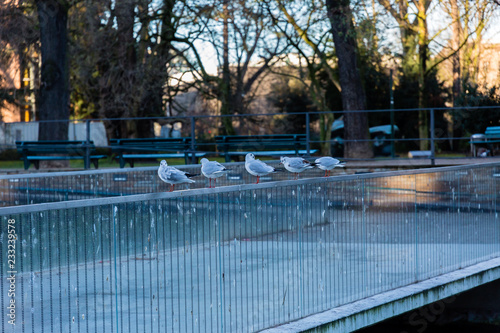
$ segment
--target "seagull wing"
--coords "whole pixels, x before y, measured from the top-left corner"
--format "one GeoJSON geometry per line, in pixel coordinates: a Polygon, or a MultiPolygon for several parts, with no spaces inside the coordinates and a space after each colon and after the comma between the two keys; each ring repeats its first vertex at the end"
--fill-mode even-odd
{"type": "Polygon", "coordinates": [[[274,171],[275,169],[272,167],[259,160],[255,160],[249,163],[248,164],[248,168],[253,172],[257,174],[266,174],[274,171]]]}
{"type": "Polygon", "coordinates": [[[175,168],[169,168],[171,169],[167,170],[166,175],[167,179],[172,182],[177,183],[189,181],[193,181],[187,177],[185,172],[182,171],[175,168]]]}
{"type": "Polygon", "coordinates": [[[294,159],[290,159],[289,162],[290,167],[299,169],[310,166],[310,163],[307,161],[301,158],[292,158],[294,159]]]}
{"type": "Polygon", "coordinates": [[[212,175],[217,175],[222,173],[226,171],[227,170],[224,166],[219,163],[215,161],[213,161],[209,163],[205,163],[202,168],[203,168],[203,171],[207,176],[212,175]]]}

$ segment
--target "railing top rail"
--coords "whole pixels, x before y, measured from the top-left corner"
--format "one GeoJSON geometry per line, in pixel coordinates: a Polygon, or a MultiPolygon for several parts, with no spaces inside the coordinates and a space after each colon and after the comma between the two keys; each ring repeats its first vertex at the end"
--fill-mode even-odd
{"type": "Polygon", "coordinates": [[[500,162],[493,162],[461,166],[453,166],[433,168],[395,171],[389,171],[360,174],[335,176],[327,178],[308,178],[297,180],[290,180],[276,181],[257,184],[249,184],[225,186],[214,188],[208,188],[169,192],[162,192],[143,194],[125,196],[106,198],[88,199],[27,205],[0,208],[0,217],[11,214],[40,212],[57,209],[66,209],[98,206],[163,199],[186,197],[208,194],[215,194],[258,189],[263,189],[287,186],[331,182],[390,177],[452,171],[461,171],[479,168],[500,166],[500,162]]]}
{"type": "MultiPolygon", "coordinates": [[[[41,178],[57,177],[66,176],[96,175],[105,174],[120,174],[132,172],[153,171],[158,169],[158,166],[148,166],[150,167],[118,168],[99,169],[89,170],[68,171],[48,172],[24,173],[16,174],[0,175],[0,180],[9,179],[18,179],[41,178]]],[[[200,164],[194,164],[190,165],[180,165],[175,167],[179,168],[200,167],[200,164]]],[[[233,165],[238,164],[243,164],[243,162],[234,162],[233,165]]]]}
{"type": "MultiPolygon", "coordinates": [[[[167,116],[143,117],[112,118],[101,118],[83,119],[77,120],[73,119],[69,120],[68,119],[62,120],[40,120],[27,123],[57,122],[70,122],[74,123],[81,122],[109,121],[126,120],[139,120],[172,119],[190,119],[211,118],[232,117],[267,116],[282,115],[285,113],[257,113],[255,114],[239,114],[217,115],[189,115],[167,116]]],[[[463,107],[434,107],[419,109],[421,108],[395,109],[386,109],[364,110],[351,110],[350,113],[357,113],[392,112],[408,112],[424,110],[427,111],[433,110],[437,111],[454,110],[468,110],[472,109],[477,110],[486,109],[500,109],[500,106],[465,106],[463,107]]],[[[286,115],[324,114],[330,113],[341,114],[345,112],[344,110],[336,110],[332,111],[318,111],[298,112],[286,113],[286,115]]],[[[27,122],[11,122],[8,124],[17,123],[25,123],[27,122]]]]}

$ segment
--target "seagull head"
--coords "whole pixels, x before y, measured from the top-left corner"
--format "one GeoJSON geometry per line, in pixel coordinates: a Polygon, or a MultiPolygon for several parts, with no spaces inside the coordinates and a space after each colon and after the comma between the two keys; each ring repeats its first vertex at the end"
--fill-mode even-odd
{"type": "Polygon", "coordinates": [[[254,160],[255,160],[255,158],[254,154],[250,153],[248,153],[245,158],[245,161],[248,162],[254,160]]]}
{"type": "Polygon", "coordinates": [[[206,158],[202,158],[200,161],[202,165],[209,162],[210,161],[206,158]]]}
{"type": "Polygon", "coordinates": [[[167,162],[164,160],[163,159],[160,163],[160,166],[165,167],[167,166],[167,162]]]}
{"type": "Polygon", "coordinates": [[[280,164],[284,164],[286,161],[287,157],[282,156],[281,158],[280,156],[280,164]]]}

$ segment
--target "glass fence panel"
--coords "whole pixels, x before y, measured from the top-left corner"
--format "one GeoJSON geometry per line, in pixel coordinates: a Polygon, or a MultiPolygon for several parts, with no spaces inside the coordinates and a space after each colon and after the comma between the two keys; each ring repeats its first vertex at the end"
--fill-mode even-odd
{"type": "MultiPolygon", "coordinates": [[[[1,208],[0,255],[2,259],[0,298],[2,308],[7,309],[14,298],[16,327],[8,323],[9,317],[0,322],[3,332],[211,332],[256,331],[293,320],[496,257],[500,254],[500,231],[497,211],[498,165],[487,165],[404,172],[307,179],[167,193],[156,192],[134,196],[1,208]],[[16,297],[8,296],[13,285],[16,297]]],[[[162,186],[153,175],[149,178],[136,175],[145,187],[158,189],[162,186]]],[[[101,174],[84,185],[93,189],[105,179],[101,174]]],[[[133,188],[133,181],[126,180],[124,187],[133,188]]]]}
{"type": "MultiPolygon", "coordinates": [[[[10,206],[65,201],[108,197],[170,191],[170,185],[161,181],[157,174],[157,167],[133,168],[77,172],[48,173],[12,176],[0,176],[0,205],[4,207],[10,206]]],[[[257,179],[246,171],[243,163],[229,163],[225,164],[229,170],[225,175],[217,179],[216,186],[225,186],[255,183],[257,179]]],[[[187,166],[177,166],[180,170],[199,175],[194,177],[195,183],[177,185],[175,190],[182,190],[208,187],[210,181],[201,174],[200,165],[189,165],[187,166]]],[[[278,160],[265,161],[280,171],[260,177],[260,182],[264,182],[295,179],[293,174],[285,170],[278,160]]],[[[320,169],[314,168],[301,173],[300,178],[310,178],[322,176],[324,172],[320,169]]],[[[346,173],[342,168],[332,171],[332,175],[341,175],[346,173]]]]}

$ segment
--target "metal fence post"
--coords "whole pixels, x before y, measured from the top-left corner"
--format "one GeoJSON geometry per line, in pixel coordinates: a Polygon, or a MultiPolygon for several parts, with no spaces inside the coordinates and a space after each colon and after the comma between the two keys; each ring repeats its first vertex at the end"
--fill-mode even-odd
{"type": "Polygon", "coordinates": [[[431,160],[431,165],[434,166],[435,164],[435,122],[434,109],[430,109],[430,131],[431,129],[430,138],[431,160]]]}
{"type": "Polygon", "coordinates": [[[195,136],[195,117],[191,117],[191,162],[192,164],[196,164],[196,160],[195,143],[196,145],[195,136]]]}
{"type": "Polygon", "coordinates": [[[86,120],[86,135],[85,154],[84,167],[85,169],[89,169],[90,167],[90,120],[86,120]]]}
{"type": "Polygon", "coordinates": [[[309,113],[306,113],[306,144],[307,156],[310,156],[310,117],[309,113]]]}
{"type": "Polygon", "coordinates": [[[394,109],[393,78],[393,69],[390,69],[390,107],[391,111],[390,112],[391,132],[391,158],[395,158],[395,143],[394,122],[394,109]]]}

